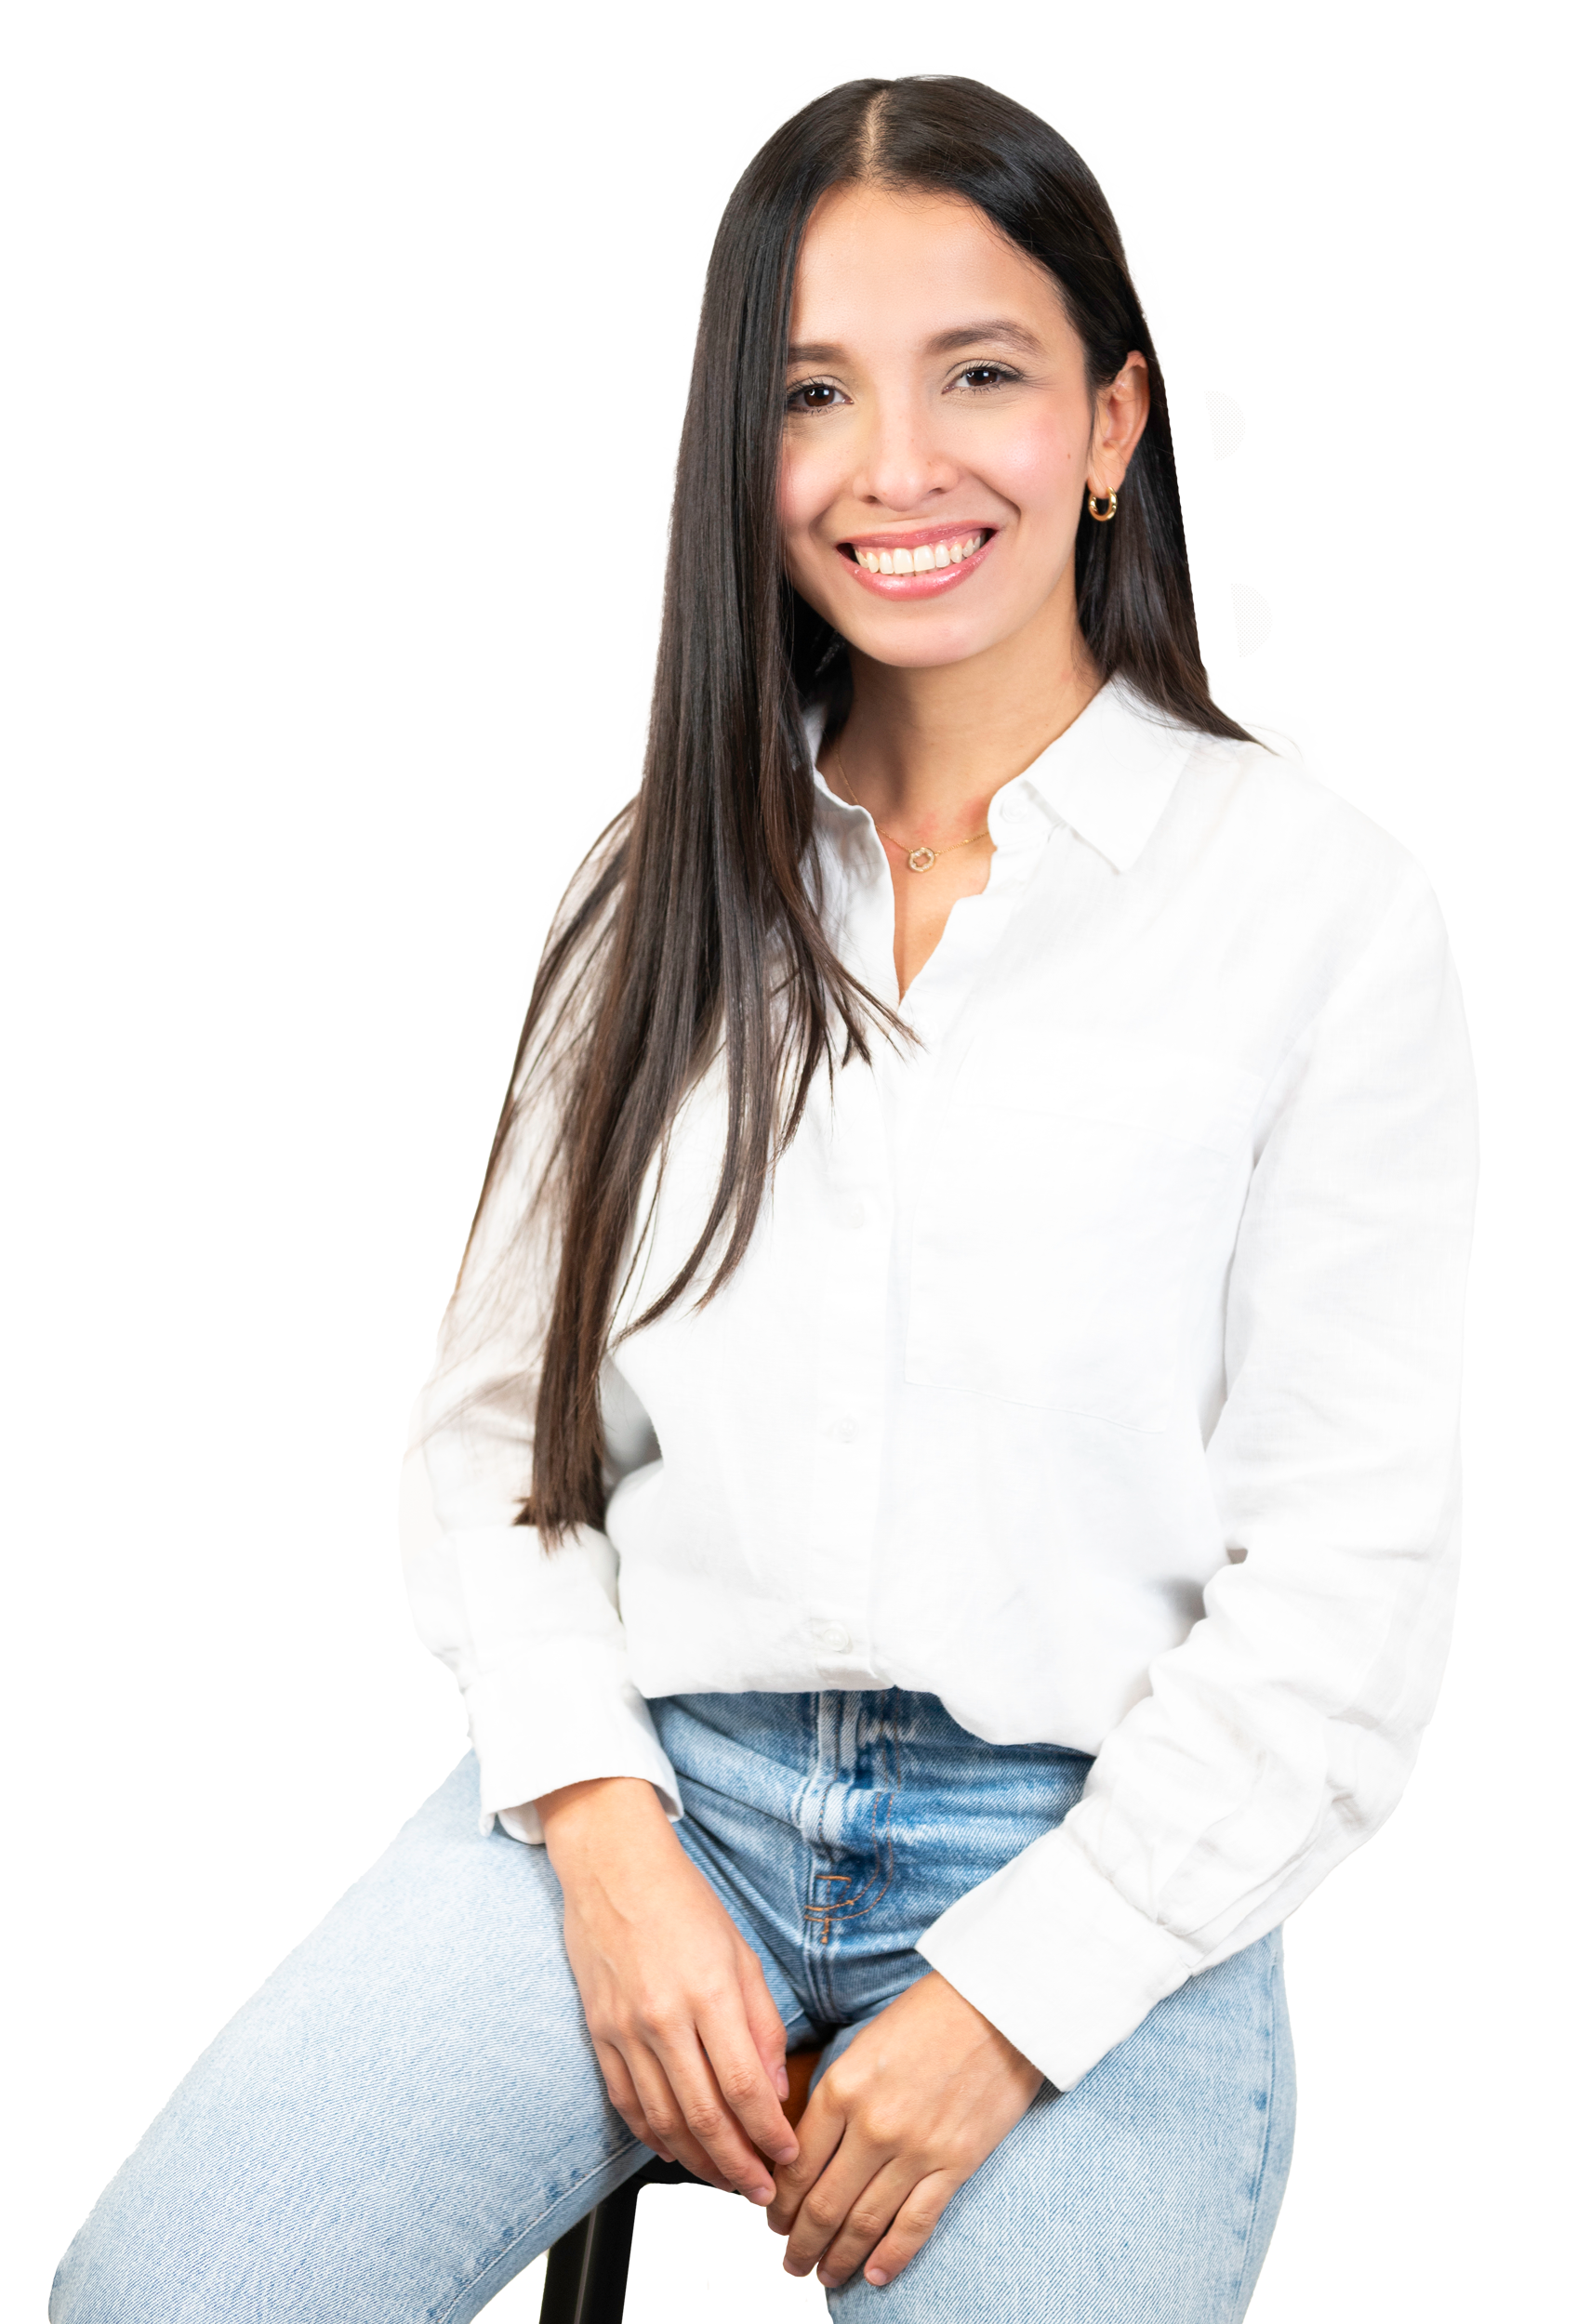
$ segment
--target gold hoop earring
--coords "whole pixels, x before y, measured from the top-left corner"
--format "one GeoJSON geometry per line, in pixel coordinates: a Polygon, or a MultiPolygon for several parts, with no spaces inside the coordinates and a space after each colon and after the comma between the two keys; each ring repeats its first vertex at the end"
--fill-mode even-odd
{"type": "Polygon", "coordinates": [[[1118,494],[1115,489],[1106,495],[1107,505],[1104,511],[1097,506],[1097,495],[1092,490],[1087,496],[1087,505],[1090,516],[1097,522],[1109,522],[1115,518],[1118,507],[1118,494]]]}

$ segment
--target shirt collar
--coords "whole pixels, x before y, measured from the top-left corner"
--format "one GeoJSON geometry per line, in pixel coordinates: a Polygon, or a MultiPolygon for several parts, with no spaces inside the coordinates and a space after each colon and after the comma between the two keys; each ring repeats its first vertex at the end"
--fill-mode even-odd
{"type": "Polygon", "coordinates": [[[1137,860],[1168,805],[1185,764],[1199,738],[1192,731],[1171,724],[1119,680],[1108,681],[1069,728],[1027,769],[1021,779],[1053,812],[1122,873],[1137,860]]]}
{"type": "MultiPolygon", "coordinates": [[[[1186,761],[1199,739],[1195,733],[1168,722],[1119,680],[1107,682],[1077,720],[999,798],[1023,786],[1121,872],[1135,863],[1167,807],[1186,761]]],[[[806,723],[815,784],[819,797],[847,819],[862,818],[864,813],[832,792],[815,765],[826,718],[819,706],[807,713],[806,723]]]]}

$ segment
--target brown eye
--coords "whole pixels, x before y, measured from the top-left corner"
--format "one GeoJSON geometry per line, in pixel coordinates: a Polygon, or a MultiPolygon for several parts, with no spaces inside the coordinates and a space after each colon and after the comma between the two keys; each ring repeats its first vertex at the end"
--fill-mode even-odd
{"type": "Polygon", "coordinates": [[[809,381],[791,389],[788,395],[788,408],[795,411],[815,411],[828,408],[841,399],[839,390],[829,383],[823,381],[809,381]]]}

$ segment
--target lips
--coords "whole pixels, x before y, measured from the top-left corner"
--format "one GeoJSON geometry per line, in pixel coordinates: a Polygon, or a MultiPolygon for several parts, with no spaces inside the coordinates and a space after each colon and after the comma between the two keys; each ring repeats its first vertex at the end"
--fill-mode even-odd
{"type": "Polygon", "coordinates": [[[928,598],[955,587],[976,570],[997,535],[993,529],[976,525],[937,525],[923,530],[877,534],[848,539],[839,545],[840,552],[860,583],[873,593],[890,599],[928,598]]]}

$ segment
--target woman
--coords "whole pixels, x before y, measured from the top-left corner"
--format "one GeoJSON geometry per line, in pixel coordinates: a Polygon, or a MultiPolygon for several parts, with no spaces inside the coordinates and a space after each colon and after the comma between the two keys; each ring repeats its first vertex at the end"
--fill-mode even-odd
{"type": "Polygon", "coordinates": [[[665,624],[643,790],[590,856],[549,944],[436,1372],[418,1412],[409,1567],[418,1624],[464,1685],[475,1752],[212,2048],[108,2193],[61,2268],[56,2318],[466,2318],[653,2150],[751,2199],[850,2317],[1234,2319],[1246,2310],[1286,2181],[1294,2103],[1279,1923],[1394,1804],[1438,1681],[1453,1564],[1456,1353],[1473,1170],[1470,1074],[1453,975],[1429,890],[1398,849],[1217,709],[1199,662],[1162,381],[1113,222],[1089,171],[1041,122],[974,82],[852,83],[810,106],[767,143],[729,203],[712,259],[679,472],[665,624]],[[821,2046],[820,2080],[795,2133],[785,2052],[821,2046]]]}

